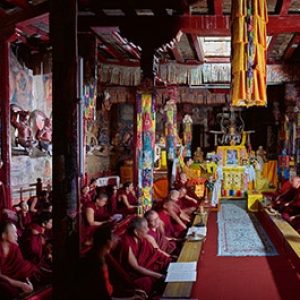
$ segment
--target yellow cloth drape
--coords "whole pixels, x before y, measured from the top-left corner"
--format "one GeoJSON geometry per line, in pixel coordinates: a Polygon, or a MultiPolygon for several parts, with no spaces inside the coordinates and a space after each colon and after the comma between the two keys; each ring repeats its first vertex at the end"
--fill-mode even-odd
{"type": "Polygon", "coordinates": [[[232,1],[232,77],[231,90],[232,106],[250,106],[254,105],[263,106],[267,105],[266,88],[266,24],[268,20],[267,11],[266,0],[252,0],[252,12],[250,26],[247,22],[247,0],[232,1]],[[249,31],[251,31],[252,40],[249,46],[249,31]],[[249,53],[249,48],[250,46],[253,53],[249,53]],[[252,72],[248,73],[249,67],[252,72]]]}

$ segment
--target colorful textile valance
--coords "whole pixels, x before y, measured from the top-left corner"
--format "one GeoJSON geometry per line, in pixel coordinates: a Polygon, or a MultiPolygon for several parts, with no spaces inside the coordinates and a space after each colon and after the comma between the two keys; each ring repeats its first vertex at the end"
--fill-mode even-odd
{"type": "Polygon", "coordinates": [[[267,102],[266,89],[266,24],[268,20],[266,0],[241,0],[239,1],[232,1],[232,66],[231,97],[233,106],[265,106],[267,102]]]}

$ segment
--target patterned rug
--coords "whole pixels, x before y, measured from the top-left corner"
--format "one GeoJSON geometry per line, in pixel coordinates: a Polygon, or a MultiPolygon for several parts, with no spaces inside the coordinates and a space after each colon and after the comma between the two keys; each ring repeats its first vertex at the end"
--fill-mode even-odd
{"type": "Polygon", "coordinates": [[[273,256],[278,255],[277,251],[267,234],[254,214],[246,212],[246,200],[223,200],[221,203],[221,208],[218,214],[218,256],[273,256]]]}

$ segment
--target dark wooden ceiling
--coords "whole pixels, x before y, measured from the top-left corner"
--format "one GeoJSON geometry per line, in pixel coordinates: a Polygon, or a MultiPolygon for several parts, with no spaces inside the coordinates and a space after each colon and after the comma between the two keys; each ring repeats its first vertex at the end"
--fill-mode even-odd
{"type": "MultiPolygon", "coordinates": [[[[140,46],[135,44],[128,38],[121,28],[130,24],[132,30],[141,31],[143,27],[153,27],[153,36],[169,28],[167,24],[176,21],[178,32],[169,42],[157,48],[157,57],[163,62],[175,62],[183,64],[202,64],[206,62],[230,62],[230,20],[231,0],[109,0],[80,0],[78,6],[78,29],[80,33],[91,32],[97,37],[98,58],[100,62],[124,65],[139,65],[142,50],[140,46]]],[[[0,39],[14,31],[14,41],[24,43],[34,50],[49,48],[49,23],[48,19],[49,7],[49,0],[0,0],[0,39]]],[[[300,50],[300,0],[267,0],[269,19],[267,27],[268,39],[268,48],[267,55],[268,63],[298,62],[300,50]]]]}

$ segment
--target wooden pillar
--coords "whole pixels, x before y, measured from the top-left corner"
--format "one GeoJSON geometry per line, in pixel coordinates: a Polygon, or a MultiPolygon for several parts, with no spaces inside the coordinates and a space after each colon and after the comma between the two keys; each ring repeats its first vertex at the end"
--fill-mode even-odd
{"type": "Polygon", "coordinates": [[[5,202],[0,201],[0,207],[11,207],[11,202],[10,179],[10,131],[9,102],[9,43],[8,39],[0,41],[0,100],[0,123],[1,132],[0,130],[1,138],[1,158],[3,162],[3,166],[0,170],[0,180],[3,184],[6,197],[5,202]]]}
{"type": "Polygon", "coordinates": [[[64,1],[51,1],[50,16],[50,36],[53,48],[53,89],[52,93],[53,97],[53,219],[54,241],[54,273],[53,275],[54,299],[67,299],[68,290],[70,286],[76,263],[79,257],[78,186],[77,117],[77,35],[77,0],[66,0],[64,1]]]}

